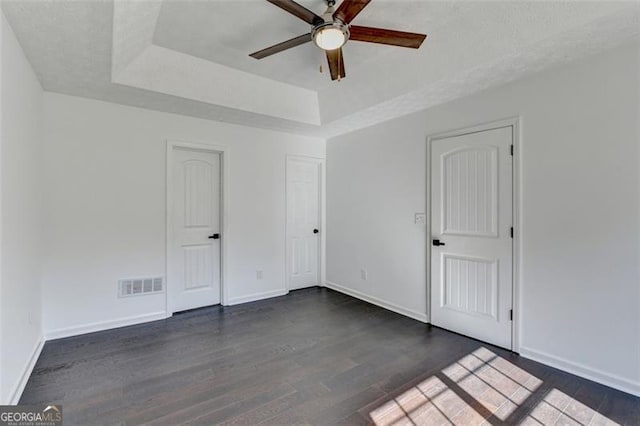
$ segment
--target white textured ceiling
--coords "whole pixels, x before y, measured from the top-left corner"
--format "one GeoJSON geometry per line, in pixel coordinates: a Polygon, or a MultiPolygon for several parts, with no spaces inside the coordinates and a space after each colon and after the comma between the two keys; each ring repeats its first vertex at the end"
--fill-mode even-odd
{"type": "MultiPolygon", "coordinates": [[[[350,41],[344,48],[347,78],[333,83],[326,72],[320,75],[319,65],[324,63],[323,53],[309,43],[259,61],[248,57],[249,53],[309,31],[308,25],[263,0],[171,0],[4,1],[1,6],[46,90],[245,125],[324,137],[340,134],[470,94],[602,50],[640,36],[640,2],[590,1],[427,1],[373,0],[353,23],[427,33],[429,37],[419,51],[350,41]]],[[[324,10],[324,0],[300,0],[301,4],[319,14],[324,10]]]]}

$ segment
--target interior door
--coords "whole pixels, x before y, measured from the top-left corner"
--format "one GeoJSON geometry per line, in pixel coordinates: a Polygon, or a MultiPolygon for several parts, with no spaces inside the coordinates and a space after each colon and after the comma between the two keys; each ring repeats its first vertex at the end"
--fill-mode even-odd
{"type": "Polygon", "coordinates": [[[220,237],[220,193],[220,154],[195,150],[175,149],[172,158],[172,228],[170,237],[169,276],[168,288],[173,312],[191,309],[220,303],[221,298],[220,279],[220,237]]]}
{"type": "Polygon", "coordinates": [[[301,158],[288,158],[286,171],[287,179],[286,189],[287,197],[287,269],[289,286],[290,290],[319,285],[319,272],[320,222],[320,182],[321,164],[320,160],[301,158]]]}
{"type": "Polygon", "coordinates": [[[431,147],[431,320],[434,325],[510,349],[513,337],[511,317],[513,285],[512,268],[512,143],[512,126],[434,140],[431,147]]]}

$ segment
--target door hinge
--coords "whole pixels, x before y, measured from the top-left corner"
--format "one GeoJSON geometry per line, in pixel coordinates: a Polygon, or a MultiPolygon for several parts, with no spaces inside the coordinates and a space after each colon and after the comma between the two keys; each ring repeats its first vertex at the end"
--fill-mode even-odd
{"type": "Polygon", "coordinates": [[[510,155],[513,156],[514,154],[514,146],[512,143],[510,146],[510,155]]]}
{"type": "Polygon", "coordinates": [[[513,321],[513,309],[511,309],[510,312],[510,320],[513,321]]]}
{"type": "Polygon", "coordinates": [[[510,229],[510,235],[512,239],[514,236],[514,229],[512,226],[510,229]]]}

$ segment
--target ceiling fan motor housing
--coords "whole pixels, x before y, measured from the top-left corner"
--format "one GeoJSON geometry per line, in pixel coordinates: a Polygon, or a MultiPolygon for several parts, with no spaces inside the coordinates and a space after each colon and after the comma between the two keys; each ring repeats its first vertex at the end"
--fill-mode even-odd
{"type": "Polygon", "coordinates": [[[314,23],[311,32],[311,36],[314,43],[318,47],[325,50],[332,50],[342,47],[348,40],[350,35],[349,30],[349,25],[334,17],[334,9],[335,1],[327,0],[328,8],[322,16],[324,22],[320,23],[314,23]],[[333,40],[329,40],[329,48],[327,48],[327,36],[333,40]]]}
{"type": "Polygon", "coordinates": [[[350,33],[349,32],[349,26],[336,19],[316,26],[312,29],[311,34],[313,40],[316,45],[321,48],[326,49],[320,42],[323,32],[325,33],[329,31],[337,31],[341,32],[344,37],[344,40],[340,46],[336,46],[335,48],[341,47],[348,41],[350,33]]]}

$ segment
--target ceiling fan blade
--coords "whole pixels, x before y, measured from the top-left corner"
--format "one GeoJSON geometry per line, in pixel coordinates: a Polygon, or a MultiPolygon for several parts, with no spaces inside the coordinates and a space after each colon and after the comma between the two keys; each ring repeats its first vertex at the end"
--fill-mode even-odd
{"type": "Polygon", "coordinates": [[[423,34],[414,33],[377,28],[358,26],[352,26],[350,28],[350,33],[349,40],[368,42],[411,48],[419,48],[427,36],[423,34]]]}
{"type": "Polygon", "coordinates": [[[293,15],[312,25],[317,25],[320,23],[324,22],[324,19],[313,12],[307,9],[303,6],[297,3],[292,0],[266,0],[269,2],[292,14],[293,15]]]}
{"type": "Polygon", "coordinates": [[[253,53],[248,55],[256,59],[261,59],[283,51],[306,43],[312,41],[311,34],[312,33],[308,33],[283,42],[269,47],[253,53]]]}
{"type": "Polygon", "coordinates": [[[343,58],[343,53],[342,48],[333,50],[327,50],[326,53],[332,81],[333,80],[340,80],[346,76],[343,58]]]}
{"type": "Polygon", "coordinates": [[[333,19],[338,19],[347,24],[348,24],[369,4],[371,0],[343,0],[343,1],[333,15],[333,19]]]}

